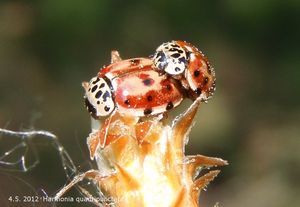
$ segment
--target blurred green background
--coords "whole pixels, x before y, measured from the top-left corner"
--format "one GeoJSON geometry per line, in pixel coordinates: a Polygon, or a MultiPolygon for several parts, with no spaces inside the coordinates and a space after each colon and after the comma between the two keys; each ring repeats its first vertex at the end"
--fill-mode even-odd
{"type": "MultiPolygon", "coordinates": [[[[83,106],[81,82],[94,76],[102,65],[110,63],[110,50],[118,48],[123,58],[151,55],[157,46],[166,41],[181,39],[192,43],[205,53],[216,70],[217,80],[217,90],[213,99],[201,107],[187,147],[187,154],[200,154],[221,157],[229,161],[230,165],[222,168],[222,174],[208,187],[208,191],[201,194],[201,203],[205,206],[213,206],[216,201],[225,207],[270,207],[300,206],[300,98],[298,94],[300,86],[300,17],[300,0],[267,0],[263,1],[243,0],[188,1],[178,0],[166,1],[154,0],[150,1],[82,0],[61,0],[25,1],[2,0],[0,4],[0,127],[15,130],[44,129],[56,134],[73,159],[77,166],[85,166],[89,159],[85,139],[89,132],[90,122],[88,114],[83,106]]],[[[40,164],[28,173],[13,173],[2,170],[0,174],[0,198],[1,206],[10,206],[19,205],[7,202],[7,196],[21,188],[43,189],[51,195],[67,182],[56,152],[47,148],[40,150],[40,164]]],[[[79,206],[79,204],[66,203],[61,206],[79,206]]],[[[5,151],[5,146],[0,143],[1,149],[5,151]]]]}

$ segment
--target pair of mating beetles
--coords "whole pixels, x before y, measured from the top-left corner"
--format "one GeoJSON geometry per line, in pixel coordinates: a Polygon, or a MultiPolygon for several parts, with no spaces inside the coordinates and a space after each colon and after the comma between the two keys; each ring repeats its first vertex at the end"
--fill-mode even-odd
{"type": "Polygon", "coordinates": [[[189,98],[193,100],[198,98],[202,101],[206,101],[212,96],[215,89],[215,72],[204,55],[194,46],[184,41],[172,41],[160,45],[153,56],[148,58],[135,58],[124,60],[121,59],[117,51],[112,51],[112,60],[111,64],[102,68],[99,72],[97,76],[92,78],[89,82],[84,82],[83,86],[85,90],[85,106],[93,118],[98,119],[102,117],[108,116],[115,110],[121,113],[124,113],[139,117],[163,113],[179,105],[184,98],[189,98]]]}

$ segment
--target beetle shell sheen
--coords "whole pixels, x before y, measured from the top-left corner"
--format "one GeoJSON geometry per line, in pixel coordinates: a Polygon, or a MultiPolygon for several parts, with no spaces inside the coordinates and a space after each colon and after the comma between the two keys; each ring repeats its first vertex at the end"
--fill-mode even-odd
{"type": "Polygon", "coordinates": [[[91,115],[95,118],[109,115],[114,107],[117,107],[120,113],[129,113],[138,116],[142,116],[159,114],[178,106],[183,99],[181,88],[177,83],[177,82],[166,76],[160,74],[152,68],[152,59],[148,58],[133,58],[135,59],[122,60],[101,69],[97,77],[92,78],[87,87],[85,87],[86,93],[86,106],[91,115]],[[102,93],[106,93],[109,101],[105,103],[102,93]],[[102,96],[96,96],[97,93],[101,93],[102,96]],[[110,111],[106,111],[107,107],[110,111]],[[100,87],[102,83],[103,88],[100,87]],[[108,91],[112,92],[107,94],[108,91]]]}
{"type": "Polygon", "coordinates": [[[179,87],[168,78],[161,76],[149,66],[148,70],[134,72],[129,74],[125,77],[115,78],[112,83],[115,89],[115,101],[117,105],[120,112],[133,114],[137,116],[141,116],[161,113],[171,109],[179,105],[183,98],[179,87]]]}

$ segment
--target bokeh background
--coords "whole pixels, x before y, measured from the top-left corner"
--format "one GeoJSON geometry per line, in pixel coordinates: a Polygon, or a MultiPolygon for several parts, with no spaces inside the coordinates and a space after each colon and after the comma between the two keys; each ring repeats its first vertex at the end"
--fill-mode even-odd
{"type": "MultiPolygon", "coordinates": [[[[300,86],[300,29],[299,25],[300,1],[294,0],[267,0],[263,1],[243,0],[190,1],[176,0],[127,1],[91,0],[46,0],[40,1],[28,0],[24,1],[2,0],[0,4],[0,127],[15,130],[45,129],[56,134],[78,167],[88,166],[88,153],[85,139],[89,132],[89,117],[83,106],[81,82],[94,76],[102,65],[110,63],[110,50],[118,49],[124,58],[147,56],[153,53],[156,47],[163,42],[175,39],[181,39],[192,43],[205,53],[216,70],[217,80],[217,90],[213,99],[201,107],[187,147],[187,154],[200,154],[221,157],[229,161],[230,165],[222,168],[222,173],[201,196],[202,206],[213,206],[216,202],[225,207],[270,207],[300,206],[300,97],[298,93],[300,86]]],[[[9,195],[44,189],[50,196],[67,182],[57,154],[51,147],[44,146],[39,148],[40,164],[27,173],[0,170],[0,206],[18,206],[7,201],[9,195]]],[[[0,148],[2,155],[8,147],[1,136],[0,148]]],[[[75,203],[65,203],[57,206],[80,206],[75,203]]]]}

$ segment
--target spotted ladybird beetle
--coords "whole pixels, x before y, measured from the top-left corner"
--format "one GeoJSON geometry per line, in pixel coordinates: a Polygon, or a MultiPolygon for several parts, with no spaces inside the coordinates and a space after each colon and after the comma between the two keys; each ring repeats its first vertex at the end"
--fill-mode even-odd
{"type": "Polygon", "coordinates": [[[127,113],[137,116],[155,115],[167,111],[180,104],[183,98],[183,94],[182,89],[177,80],[174,79],[165,75],[161,75],[155,70],[153,70],[153,61],[149,58],[137,58],[122,60],[121,59],[117,51],[112,51],[112,63],[109,65],[102,68],[96,77],[94,77],[88,82],[83,82],[83,86],[85,90],[85,104],[90,114],[96,119],[100,117],[107,116],[113,112],[117,108],[120,113],[127,113]]]}
{"type": "Polygon", "coordinates": [[[157,48],[155,53],[153,57],[154,70],[156,70],[163,74],[167,74],[172,77],[181,81],[182,86],[188,90],[189,96],[193,100],[199,97],[203,101],[205,101],[212,96],[215,90],[215,73],[213,69],[206,58],[201,51],[200,51],[194,46],[184,41],[169,41],[171,42],[164,43],[157,48]]]}

